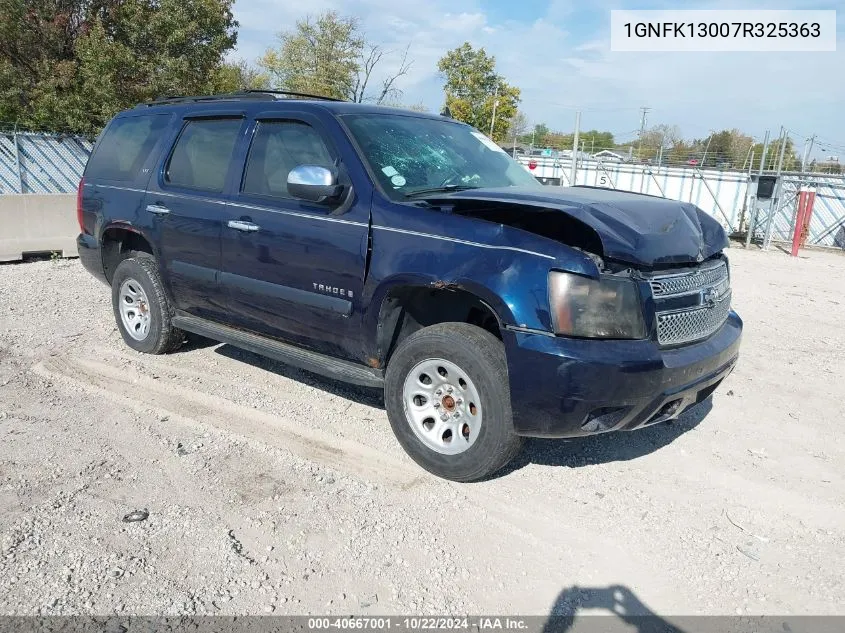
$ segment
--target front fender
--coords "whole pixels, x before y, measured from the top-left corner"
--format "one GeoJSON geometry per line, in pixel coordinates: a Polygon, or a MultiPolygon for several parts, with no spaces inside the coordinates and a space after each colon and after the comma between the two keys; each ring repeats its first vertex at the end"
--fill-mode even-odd
{"type": "Polygon", "coordinates": [[[367,350],[377,350],[378,332],[382,307],[391,290],[402,287],[460,289],[473,295],[489,306],[496,316],[501,326],[516,326],[538,330],[551,331],[552,327],[548,301],[548,274],[555,261],[526,254],[522,255],[508,252],[479,257],[458,249],[448,256],[442,253],[435,254],[407,248],[388,251],[375,248],[370,275],[365,285],[362,303],[366,307],[362,318],[367,350]]]}
{"type": "Polygon", "coordinates": [[[372,209],[371,260],[362,295],[362,323],[367,351],[377,350],[379,316],[384,301],[391,289],[401,286],[457,288],[472,294],[492,308],[502,326],[512,326],[550,332],[553,328],[548,300],[548,275],[550,270],[557,269],[593,276],[599,275],[595,263],[585,254],[558,242],[499,224],[410,205],[393,205],[375,197],[372,209]]]}

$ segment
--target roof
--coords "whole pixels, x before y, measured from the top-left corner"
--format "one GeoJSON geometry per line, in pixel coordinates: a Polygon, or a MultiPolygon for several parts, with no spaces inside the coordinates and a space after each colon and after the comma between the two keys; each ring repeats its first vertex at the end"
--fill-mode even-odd
{"type": "Polygon", "coordinates": [[[620,158],[620,159],[624,158],[623,156],[615,152],[608,150],[602,150],[600,151],[595,153],[594,156],[612,156],[620,158]]]}
{"type": "Polygon", "coordinates": [[[336,115],[357,114],[395,114],[424,118],[453,121],[447,117],[395,107],[336,100],[313,95],[270,91],[246,91],[241,93],[167,98],[138,104],[135,109],[142,108],[168,109],[176,107],[194,110],[235,103],[244,105],[248,111],[258,110],[262,111],[273,110],[302,109],[303,105],[309,108],[320,108],[336,115]]]}

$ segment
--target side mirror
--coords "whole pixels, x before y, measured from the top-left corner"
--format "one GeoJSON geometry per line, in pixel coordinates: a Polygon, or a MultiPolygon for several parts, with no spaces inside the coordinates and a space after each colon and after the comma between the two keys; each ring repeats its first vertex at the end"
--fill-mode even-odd
{"type": "Polygon", "coordinates": [[[287,186],[289,194],[296,198],[320,204],[328,203],[341,197],[343,190],[343,185],[338,184],[337,170],[315,165],[300,165],[289,172],[287,179],[287,186]]]}

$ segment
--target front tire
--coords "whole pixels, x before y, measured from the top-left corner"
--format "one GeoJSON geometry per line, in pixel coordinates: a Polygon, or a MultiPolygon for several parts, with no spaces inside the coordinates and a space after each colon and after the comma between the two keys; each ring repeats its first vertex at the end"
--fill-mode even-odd
{"type": "Polygon", "coordinates": [[[385,404],[392,429],[402,447],[416,463],[426,470],[442,478],[462,482],[477,481],[489,477],[511,461],[521,448],[521,439],[513,430],[506,360],[502,342],[485,330],[465,323],[443,323],[421,329],[401,342],[388,363],[385,385],[385,404]]]}
{"type": "Polygon", "coordinates": [[[112,279],[112,300],[117,326],[126,344],[137,351],[152,354],[161,354],[173,351],[179,347],[184,339],[184,333],[171,325],[171,310],[155,260],[148,256],[138,256],[123,260],[117,268],[112,279]]]}

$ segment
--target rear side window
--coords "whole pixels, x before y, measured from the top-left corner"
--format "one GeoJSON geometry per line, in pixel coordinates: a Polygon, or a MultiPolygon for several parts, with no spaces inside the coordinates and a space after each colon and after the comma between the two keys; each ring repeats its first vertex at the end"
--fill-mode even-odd
{"type": "Polygon", "coordinates": [[[242,189],[244,193],[285,198],[291,198],[287,190],[287,178],[290,171],[300,165],[317,165],[327,167],[333,167],[333,160],[328,148],[321,136],[314,128],[304,123],[295,121],[280,121],[278,122],[261,122],[255,134],[249,154],[242,189]]]}
{"type": "Polygon", "coordinates": [[[187,123],[179,137],[165,169],[165,181],[172,185],[212,192],[221,192],[224,188],[226,176],[242,124],[242,119],[213,119],[211,120],[194,120],[187,123]]]}
{"type": "Polygon", "coordinates": [[[86,170],[86,176],[119,181],[134,181],[153,149],[161,134],[167,127],[170,115],[166,114],[154,114],[141,116],[127,117],[114,120],[108,127],[89,160],[86,170]]]}

